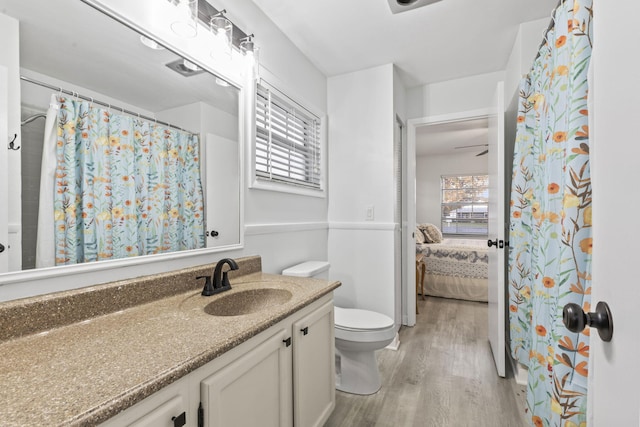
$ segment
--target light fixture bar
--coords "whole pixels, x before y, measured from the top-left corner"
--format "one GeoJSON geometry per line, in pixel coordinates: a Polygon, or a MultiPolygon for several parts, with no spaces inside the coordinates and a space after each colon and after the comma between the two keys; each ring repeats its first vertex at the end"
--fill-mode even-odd
{"type": "MultiPolygon", "coordinates": [[[[218,10],[205,0],[198,0],[198,19],[203,26],[208,27],[210,20],[213,16],[220,15],[221,11],[218,10]]],[[[233,28],[232,35],[232,46],[233,46],[240,51],[240,45],[243,40],[248,36],[245,32],[238,27],[230,20],[233,28]]],[[[168,0],[173,2],[174,0],[168,0]]]]}

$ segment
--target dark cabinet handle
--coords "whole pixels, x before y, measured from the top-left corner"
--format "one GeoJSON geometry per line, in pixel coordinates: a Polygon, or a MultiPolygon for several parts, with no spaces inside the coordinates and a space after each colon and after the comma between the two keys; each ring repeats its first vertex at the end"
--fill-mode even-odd
{"type": "Polygon", "coordinates": [[[206,236],[215,237],[219,236],[219,232],[215,231],[216,230],[206,231],[206,236]]]}
{"type": "Polygon", "coordinates": [[[290,336],[289,338],[288,338],[284,340],[283,339],[283,344],[284,342],[286,347],[287,347],[291,346],[292,340],[290,336]]]}
{"type": "Polygon", "coordinates": [[[487,242],[488,246],[488,247],[497,246],[498,246],[498,241],[497,239],[493,241],[489,239],[487,242]]]}
{"type": "Polygon", "coordinates": [[[0,244],[0,253],[4,252],[5,248],[6,247],[2,244],[0,244]]]}
{"type": "Polygon", "coordinates": [[[185,425],[186,423],[186,412],[183,412],[183,413],[177,416],[172,417],[172,420],[174,424],[174,427],[181,427],[185,425]]]}
{"type": "Polygon", "coordinates": [[[305,337],[308,334],[309,330],[308,330],[309,328],[307,327],[305,327],[301,329],[300,330],[305,337]]]}
{"type": "Polygon", "coordinates": [[[596,311],[591,313],[586,313],[579,305],[572,303],[565,305],[563,312],[563,323],[570,331],[578,333],[583,331],[587,326],[596,328],[602,340],[606,342],[610,342],[613,334],[613,324],[611,312],[607,303],[603,302],[599,302],[596,306],[596,311]]]}

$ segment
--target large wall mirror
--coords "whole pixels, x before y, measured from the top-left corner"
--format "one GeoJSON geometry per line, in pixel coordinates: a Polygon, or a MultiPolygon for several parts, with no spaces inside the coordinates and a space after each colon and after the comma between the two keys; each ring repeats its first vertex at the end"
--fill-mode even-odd
{"type": "Polygon", "coordinates": [[[168,129],[180,129],[198,136],[200,172],[204,196],[202,215],[206,218],[204,248],[233,249],[242,247],[241,138],[241,90],[205,69],[195,61],[187,61],[172,51],[142,39],[137,32],[79,0],[0,0],[0,13],[17,19],[20,23],[21,133],[15,144],[20,150],[22,176],[19,182],[10,177],[10,200],[21,194],[21,216],[10,221],[10,231],[20,236],[20,255],[14,253],[8,271],[37,269],[36,253],[39,205],[43,202],[40,189],[45,123],[52,95],[77,100],[84,100],[114,114],[124,114],[138,121],[166,125],[168,129]]]}

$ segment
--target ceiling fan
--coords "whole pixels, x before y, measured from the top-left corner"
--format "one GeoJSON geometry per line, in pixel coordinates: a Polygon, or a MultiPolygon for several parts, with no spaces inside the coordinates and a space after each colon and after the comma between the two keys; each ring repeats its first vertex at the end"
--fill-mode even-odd
{"type": "MultiPolygon", "coordinates": [[[[473,144],[475,145],[471,145],[454,147],[454,149],[463,149],[475,147],[488,147],[488,144],[473,144]]],[[[488,148],[477,154],[476,153],[476,157],[477,157],[485,155],[489,152],[488,148]]]]}

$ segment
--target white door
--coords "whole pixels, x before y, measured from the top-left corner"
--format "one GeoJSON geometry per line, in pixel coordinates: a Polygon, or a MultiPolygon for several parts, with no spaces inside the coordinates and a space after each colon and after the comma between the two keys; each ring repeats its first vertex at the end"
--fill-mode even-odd
{"type": "Polygon", "coordinates": [[[407,133],[407,141],[405,159],[403,166],[405,178],[403,185],[403,230],[406,230],[406,237],[404,241],[406,257],[404,257],[404,269],[403,286],[405,290],[403,297],[403,324],[409,326],[414,326],[416,323],[416,294],[415,290],[416,272],[415,262],[416,244],[414,233],[416,228],[416,146],[415,142],[416,132],[416,128],[420,120],[415,119],[408,122],[407,133]]]}
{"type": "Polygon", "coordinates": [[[488,299],[488,329],[489,339],[498,375],[504,378],[505,374],[505,245],[504,205],[505,197],[504,138],[504,83],[499,81],[494,97],[493,105],[495,109],[488,118],[488,135],[489,213],[488,238],[493,243],[489,250],[488,299]]]}
{"type": "Polygon", "coordinates": [[[205,172],[206,178],[206,206],[214,208],[206,210],[207,247],[218,247],[238,244],[240,240],[239,232],[240,228],[239,219],[240,204],[239,181],[240,177],[239,162],[239,149],[238,142],[218,135],[206,133],[206,160],[203,164],[208,166],[205,172]],[[231,161],[227,159],[235,159],[231,161]]]}
{"type": "Polygon", "coordinates": [[[7,138],[8,134],[8,79],[6,67],[0,66],[0,173],[6,174],[0,178],[0,246],[0,273],[8,271],[9,262],[8,239],[8,183],[9,177],[7,176],[8,166],[8,142],[7,138]]]}
{"type": "Polygon", "coordinates": [[[600,301],[606,301],[611,309],[614,325],[613,340],[608,343],[602,341],[595,330],[591,331],[591,349],[589,395],[588,409],[593,418],[589,426],[640,426],[640,358],[640,328],[638,324],[638,311],[640,296],[638,276],[640,229],[636,221],[640,207],[640,180],[637,175],[640,156],[640,146],[637,135],[637,125],[640,114],[637,107],[637,95],[640,91],[640,81],[637,75],[640,62],[635,52],[640,44],[640,33],[632,26],[619,24],[631,17],[640,17],[640,3],[636,0],[617,0],[613,2],[599,1],[594,12],[594,50],[591,63],[594,75],[590,88],[592,106],[590,110],[591,128],[591,160],[593,191],[593,275],[592,308],[600,301]]]}

